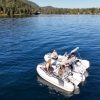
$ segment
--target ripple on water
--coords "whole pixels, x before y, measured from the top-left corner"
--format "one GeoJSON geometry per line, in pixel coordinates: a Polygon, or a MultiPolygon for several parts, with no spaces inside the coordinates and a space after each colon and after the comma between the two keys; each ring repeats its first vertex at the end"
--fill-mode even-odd
{"type": "Polygon", "coordinates": [[[42,62],[44,60],[43,58],[44,54],[49,52],[55,49],[61,54],[64,54],[64,52],[70,52],[70,50],[76,47],[80,47],[79,51],[83,59],[87,59],[91,62],[91,66],[89,70],[89,76],[86,80],[86,83],[82,86],[80,88],[80,93],[72,96],[68,99],[75,100],[87,100],[100,100],[99,94],[100,92],[99,83],[100,85],[100,65],[100,56],[99,58],[100,52],[100,21],[99,19],[100,15],[52,15],[44,16],[46,15],[42,15],[37,17],[21,18],[8,18],[0,19],[0,92],[0,99],[4,100],[11,99],[17,100],[22,99],[26,100],[31,99],[29,100],[37,99],[35,100],[44,99],[62,99],[62,100],[66,99],[66,97],[56,91],[52,90],[44,85],[42,88],[37,82],[37,77],[36,68],[37,64],[42,62]]]}

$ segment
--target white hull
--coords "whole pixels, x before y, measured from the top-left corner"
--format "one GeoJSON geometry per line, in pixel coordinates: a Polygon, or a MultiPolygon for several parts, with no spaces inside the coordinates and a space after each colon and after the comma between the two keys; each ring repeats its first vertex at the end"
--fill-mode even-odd
{"type": "Polygon", "coordinates": [[[83,60],[79,59],[80,63],[79,61],[78,64],[73,64],[74,69],[72,70],[78,73],[84,74],[88,68],[89,68],[90,64],[88,60],[83,60]]]}
{"type": "MultiPolygon", "coordinates": [[[[71,71],[69,68],[62,77],[62,79],[66,78],[64,79],[69,79],[70,83],[71,82],[76,86],[78,86],[80,83],[85,81],[85,75],[74,71],[71,71]]],[[[52,66],[54,70],[53,72],[57,74],[55,75],[57,75],[59,68],[56,68],[56,66],[52,66]]]]}
{"type": "Polygon", "coordinates": [[[43,66],[42,65],[38,65],[37,68],[37,73],[45,80],[58,87],[66,91],[72,92],[73,90],[74,92],[74,86],[71,82],[67,82],[65,79],[62,84],[61,82],[60,84],[60,80],[52,76],[49,76],[46,72],[42,70],[43,66]]]}
{"type": "MultiPolygon", "coordinates": [[[[67,77],[70,81],[71,82],[75,85],[78,86],[80,83],[85,81],[86,77],[84,73],[85,73],[90,66],[90,64],[88,60],[77,59],[75,59],[80,61],[76,64],[76,63],[71,64],[73,65],[73,69],[72,74],[74,75],[70,75],[67,77]]],[[[62,64],[62,58],[63,60],[65,56],[59,55],[58,56],[58,60],[56,60],[52,59],[51,62],[53,64],[57,65],[62,64]]],[[[50,57],[51,53],[50,53],[49,53],[44,56],[44,60],[47,61],[52,58],[50,57]]]]}
{"type": "Polygon", "coordinates": [[[85,76],[79,73],[73,72],[71,73],[74,75],[70,75],[67,77],[70,81],[71,82],[76,86],[78,86],[80,83],[85,81],[85,76]]]}
{"type": "Polygon", "coordinates": [[[66,91],[56,86],[45,80],[39,76],[37,76],[37,80],[40,85],[40,86],[44,86],[42,87],[47,86],[49,90],[50,91],[54,92],[55,93],[56,92],[61,94],[68,98],[74,95],[75,94],[79,94],[80,92],[79,88],[74,90],[74,92],[72,92],[66,91]],[[56,91],[54,91],[54,90],[55,90],[56,91]],[[52,91],[52,90],[53,90],[53,91],[52,91]]]}
{"type": "Polygon", "coordinates": [[[43,64],[39,64],[37,67],[37,72],[39,75],[41,77],[48,82],[60,88],[61,89],[63,89],[65,91],[70,91],[70,92],[74,91],[77,86],[78,89],[78,86],[82,81],[83,83],[88,75],[88,73],[86,73],[88,68],[90,67],[90,62],[87,60],[80,59],[73,54],[75,52],[79,49],[78,47],[76,48],[75,49],[70,52],[72,53],[66,54],[66,53],[63,55],[58,55],[58,53],[56,57],[51,55],[53,54],[51,53],[49,53],[44,56],[44,59],[47,65],[50,64],[50,65],[53,70],[51,74],[50,75],[49,71],[44,70],[49,68],[47,66],[43,64]],[[59,70],[63,70],[61,68],[62,65],[64,69],[64,72],[61,74],[58,73],[62,71],[59,70]],[[47,62],[50,61],[50,63],[47,62]]]}

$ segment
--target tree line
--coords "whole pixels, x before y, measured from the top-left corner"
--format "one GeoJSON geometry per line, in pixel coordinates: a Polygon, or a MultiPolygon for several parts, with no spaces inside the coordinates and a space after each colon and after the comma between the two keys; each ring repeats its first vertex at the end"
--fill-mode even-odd
{"type": "Polygon", "coordinates": [[[38,7],[39,6],[34,3],[30,2],[26,0],[0,0],[0,15],[8,16],[13,17],[19,15],[31,15],[35,13],[38,8],[38,7]]]}
{"type": "Polygon", "coordinates": [[[42,7],[41,10],[42,13],[45,14],[100,14],[100,8],[75,8],[71,9],[67,8],[60,8],[46,7],[42,7]]]}
{"type": "Polygon", "coordinates": [[[83,9],[75,8],[72,9],[68,8],[57,8],[50,6],[44,7],[40,7],[36,4],[33,2],[26,0],[0,0],[0,16],[7,16],[12,17],[17,16],[21,15],[19,16],[25,15],[29,15],[29,16],[34,14],[38,14],[38,12],[41,12],[43,14],[100,14],[100,8],[81,8],[83,9]]]}

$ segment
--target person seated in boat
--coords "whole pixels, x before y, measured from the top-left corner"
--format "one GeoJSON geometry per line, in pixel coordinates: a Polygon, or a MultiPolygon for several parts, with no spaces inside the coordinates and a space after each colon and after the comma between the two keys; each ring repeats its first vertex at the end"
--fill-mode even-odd
{"type": "Polygon", "coordinates": [[[50,58],[46,63],[45,67],[47,72],[49,72],[53,71],[53,67],[52,69],[51,65],[52,67],[51,60],[50,58]]]}
{"type": "Polygon", "coordinates": [[[65,71],[65,65],[61,65],[58,71],[58,76],[61,77],[62,77],[65,71]]]}
{"type": "Polygon", "coordinates": [[[56,51],[57,50],[53,50],[53,52],[51,54],[51,58],[55,59],[56,61],[58,59],[58,55],[56,51]]]}
{"type": "Polygon", "coordinates": [[[76,53],[75,52],[70,54],[69,53],[68,59],[73,58],[71,57],[76,57],[76,53]]]}
{"type": "Polygon", "coordinates": [[[64,65],[65,67],[65,71],[67,71],[71,69],[72,71],[72,67],[69,63],[65,63],[64,65]]]}
{"type": "Polygon", "coordinates": [[[70,66],[74,61],[75,61],[76,57],[75,53],[73,53],[69,55],[67,61],[65,62],[69,63],[70,66]]]}

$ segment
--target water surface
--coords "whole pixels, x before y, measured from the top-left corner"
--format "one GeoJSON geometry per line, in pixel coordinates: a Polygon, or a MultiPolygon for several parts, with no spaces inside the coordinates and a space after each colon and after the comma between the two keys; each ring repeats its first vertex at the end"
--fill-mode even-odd
{"type": "Polygon", "coordinates": [[[59,100],[91,100],[100,100],[100,15],[40,15],[42,16],[38,16],[26,18],[0,18],[0,100],[20,100],[18,99],[27,100],[59,100]],[[82,58],[87,59],[91,62],[91,66],[89,69],[89,76],[83,86],[80,86],[80,92],[79,94],[75,94],[70,97],[68,97],[58,92],[53,89],[51,89],[46,85],[44,83],[44,85],[39,82],[37,77],[36,66],[44,60],[43,58],[44,54],[55,49],[61,54],[64,54],[65,51],[70,52],[68,51],[78,46],[80,47],[79,51],[81,55],[82,58]]]}

